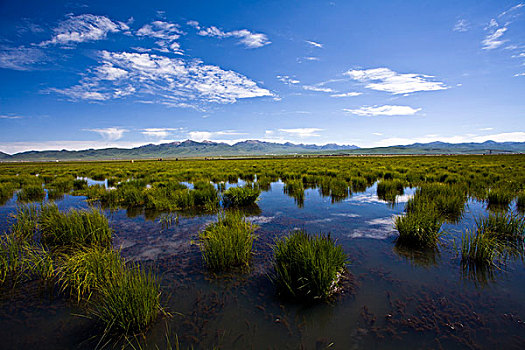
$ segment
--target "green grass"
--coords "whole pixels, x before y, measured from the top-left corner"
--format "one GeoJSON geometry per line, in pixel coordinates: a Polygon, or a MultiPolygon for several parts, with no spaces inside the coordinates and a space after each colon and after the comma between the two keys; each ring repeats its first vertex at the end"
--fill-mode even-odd
{"type": "Polygon", "coordinates": [[[10,281],[13,286],[26,274],[26,262],[24,255],[29,246],[27,242],[18,238],[11,234],[2,234],[0,237],[0,285],[10,281]]]}
{"type": "Polygon", "coordinates": [[[508,207],[514,196],[513,192],[506,188],[493,188],[488,191],[487,196],[487,202],[490,207],[508,207]]]}
{"type": "Polygon", "coordinates": [[[255,204],[261,192],[262,191],[258,188],[248,185],[243,187],[232,187],[227,190],[223,192],[223,203],[226,208],[231,207],[239,207],[251,205],[255,204]]]}
{"type": "Polygon", "coordinates": [[[61,255],[60,260],[59,279],[62,291],[69,293],[71,297],[76,298],[77,302],[84,300],[89,300],[98,287],[116,276],[120,275],[124,267],[124,263],[119,253],[111,249],[96,246],[94,247],[80,249],[72,254],[65,254],[61,255]]]}
{"type": "Polygon", "coordinates": [[[420,202],[414,210],[406,212],[406,215],[396,217],[395,222],[395,228],[399,233],[398,242],[405,246],[409,246],[427,248],[432,248],[437,246],[441,232],[442,220],[439,213],[434,205],[429,202],[420,202]]]}
{"type": "Polygon", "coordinates": [[[203,259],[208,269],[215,271],[226,271],[236,267],[247,268],[251,260],[253,244],[256,237],[254,233],[256,226],[246,221],[246,219],[240,212],[234,211],[221,212],[218,216],[218,221],[207,226],[205,230],[199,234],[199,242],[202,253],[203,259]]]}
{"type": "Polygon", "coordinates": [[[45,192],[41,185],[28,185],[26,186],[25,186],[18,192],[17,197],[18,201],[23,202],[36,202],[43,201],[45,197],[45,192]]]}
{"type": "Polygon", "coordinates": [[[161,297],[160,285],[157,279],[151,271],[146,271],[137,265],[132,266],[121,270],[111,278],[101,281],[97,289],[100,295],[90,301],[90,313],[104,324],[106,334],[131,334],[142,333],[153,323],[160,313],[163,313],[160,303],[160,295],[161,297]]]}
{"type": "Polygon", "coordinates": [[[517,214],[500,212],[494,212],[485,217],[481,217],[476,220],[476,226],[475,230],[467,230],[462,236],[460,251],[462,264],[471,266],[473,268],[481,269],[487,266],[497,266],[504,262],[511,257],[523,257],[525,250],[525,218],[517,214]]]}
{"type": "Polygon", "coordinates": [[[341,246],[336,244],[328,234],[309,235],[304,231],[295,231],[289,235],[276,241],[274,248],[274,267],[276,275],[274,279],[278,290],[281,295],[300,301],[308,301],[325,300],[332,296],[337,290],[340,276],[344,271],[346,264],[347,258],[341,246]]]}
{"type": "Polygon", "coordinates": [[[394,203],[397,195],[402,195],[404,192],[404,185],[402,181],[398,180],[383,180],[377,183],[377,196],[381,199],[385,200],[389,202],[394,203]]]}
{"type": "Polygon", "coordinates": [[[11,229],[12,234],[18,238],[27,241],[32,241],[34,240],[38,230],[38,217],[39,213],[36,205],[32,204],[33,205],[21,205],[17,207],[17,212],[14,216],[16,220],[11,229]]]}
{"type": "Polygon", "coordinates": [[[88,211],[71,209],[67,212],[60,212],[58,208],[55,204],[48,204],[42,207],[39,219],[39,226],[41,233],[41,241],[43,245],[49,248],[61,248],[66,247],[70,248],[92,246],[96,245],[104,247],[110,247],[112,231],[109,227],[108,220],[103,213],[99,210],[92,208],[88,211]]]}
{"type": "Polygon", "coordinates": [[[293,198],[298,206],[299,208],[304,207],[304,193],[305,189],[302,180],[289,180],[285,183],[284,190],[283,188],[284,193],[293,198]]]}

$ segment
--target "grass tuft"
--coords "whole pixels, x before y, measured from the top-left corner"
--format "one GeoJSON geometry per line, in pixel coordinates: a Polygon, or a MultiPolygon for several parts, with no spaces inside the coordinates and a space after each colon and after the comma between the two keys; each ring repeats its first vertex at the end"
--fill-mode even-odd
{"type": "Polygon", "coordinates": [[[154,275],[151,271],[146,271],[137,265],[133,265],[125,269],[120,269],[117,274],[110,278],[101,282],[98,287],[101,296],[91,299],[90,306],[91,313],[105,325],[105,333],[134,334],[143,332],[157,317],[163,310],[160,304],[160,297],[161,293],[159,283],[154,275]]]}
{"type": "Polygon", "coordinates": [[[407,211],[406,215],[396,217],[395,222],[395,227],[399,233],[398,242],[405,246],[411,246],[425,248],[432,248],[436,247],[442,233],[440,231],[442,223],[439,213],[434,205],[429,202],[421,202],[416,208],[415,210],[407,211]]]}
{"type": "Polygon", "coordinates": [[[232,187],[227,190],[223,193],[223,200],[225,208],[232,207],[239,207],[251,205],[255,204],[261,192],[259,188],[248,185],[243,187],[232,187]]]}
{"type": "Polygon", "coordinates": [[[278,290],[281,294],[297,300],[313,301],[318,300],[326,300],[338,290],[338,284],[340,276],[345,269],[347,258],[341,246],[336,244],[329,235],[322,234],[314,235],[309,235],[304,231],[295,231],[288,236],[276,241],[274,248],[274,267],[276,275],[275,280],[278,290]]]}
{"type": "Polygon", "coordinates": [[[50,248],[69,247],[81,247],[97,245],[104,247],[110,247],[112,230],[109,227],[108,220],[104,214],[99,210],[92,208],[89,211],[77,210],[72,209],[65,213],[60,212],[56,204],[49,204],[42,207],[39,219],[39,225],[41,232],[41,241],[43,245],[50,248]]]}
{"type": "Polygon", "coordinates": [[[257,226],[247,222],[245,217],[239,212],[235,211],[222,212],[218,216],[218,222],[210,224],[206,228],[199,236],[200,246],[206,266],[211,270],[216,271],[226,271],[236,267],[248,267],[251,259],[253,243],[256,237],[253,233],[257,226]]]}

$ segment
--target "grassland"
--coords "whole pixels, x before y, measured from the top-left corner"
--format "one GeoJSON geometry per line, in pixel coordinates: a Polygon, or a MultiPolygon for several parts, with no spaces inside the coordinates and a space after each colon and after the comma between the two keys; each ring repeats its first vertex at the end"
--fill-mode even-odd
{"type": "MultiPolygon", "coordinates": [[[[341,201],[376,184],[377,197],[393,205],[408,188],[415,188],[415,195],[407,201],[403,215],[396,218],[394,225],[398,233],[394,251],[407,258],[424,256],[423,267],[434,264],[443,240],[443,224],[462,221],[468,201],[474,199],[484,202],[491,215],[479,218],[475,227],[465,233],[457,249],[465,275],[479,275],[478,271],[490,271],[491,267],[504,265],[506,261],[524,256],[523,209],[525,205],[525,155],[495,155],[487,156],[341,157],[217,160],[79,162],[0,164],[0,198],[4,203],[14,194],[19,207],[14,225],[9,232],[0,237],[0,283],[14,285],[34,278],[59,288],[60,292],[83,307],[89,315],[101,321],[106,332],[133,334],[145,330],[163,311],[160,302],[161,289],[158,277],[151,271],[125,261],[112,246],[112,230],[101,208],[120,208],[174,212],[178,215],[188,212],[218,214],[217,220],[196,234],[205,267],[212,272],[244,270],[249,267],[258,242],[254,233],[256,227],[245,220],[242,213],[254,209],[261,193],[270,189],[270,183],[281,180],[284,184],[284,194],[293,198],[299,207],[305,206],[305,190],[315,189],[333,202],[341,201]],[[39,205],[45,198],[52,200],[65,195],[82,196],[95,207],[87,211],[61,211],[52,203],[39,205]],[[106,183],[89,186],[86,178],[106,183]],[[240,180],[245,181],[241,187],[228,187],[240,180]]],[[[306,302],[330,299],[339,290],[339,279],[346,270],[347,255],[328,234],[311,235],[299,230],[275,242],[271,271],[278,295],[306,302]]]]}

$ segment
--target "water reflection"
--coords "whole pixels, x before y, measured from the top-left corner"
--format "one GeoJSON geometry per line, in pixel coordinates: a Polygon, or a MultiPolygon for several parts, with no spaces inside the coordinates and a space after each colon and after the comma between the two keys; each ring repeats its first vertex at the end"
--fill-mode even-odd
{"type": "Polygon", "coordinates": [[[403,244],[397,241],[393,247],[393,251],[397,256],[401,257],[409,262],[415,266],[428,268],[436,265],[440,262],[441,258],[440,252],[438,248],[422,249],[418,249],[403,244]]]}

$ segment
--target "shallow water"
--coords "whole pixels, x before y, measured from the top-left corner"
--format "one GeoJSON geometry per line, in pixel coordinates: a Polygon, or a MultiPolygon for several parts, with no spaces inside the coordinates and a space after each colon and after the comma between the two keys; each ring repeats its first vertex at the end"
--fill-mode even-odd
{"type": "MultiPolygon", "coordinates": [[[[427,348],[525,348],[525,272],[522,262],[509,262],[504,271],[496,271],[493,281],[464,276],[454,249],[454,240],[459,240],[463,229],[474,226],[474,216],[487,212],[484,204],[471,200],[467,203],[463,220],[456,224],[444,224],[445,233],[439,251],[421,252],[395,246],[396,232],[393,228],[393,218],[403,213],[404,204],[415,190],[407,188],[394,205],[377,198],[375,186],[344,199],[323,197],[317,189],[305,190],[304,205],[299,207],[294,199],[284,194],[284,184],[276,181],[268,192],[262,192],[257,208],[251,208],[249,220],[260,226],[250,273],[218,276],[210,276],[203,266],[198,248],[191,243],[206,224],[215,220],[215,215],[190,216],[180,212],[178,223],[167,226],[159,221],[160,213],[144,213],[143,209],[106,211],[115,234],[114,245],[121,250],[124,257],[154,267],[161,276],[164,303],[173,316],[159,321],[147,332],[142,348],[165,348],[168,337],[173,347],[176,335],[182,346],[206,349],[216,346],[229,349],[288,349],[320,349],[331,347],[338,349],[427,348]],[[309,232],[329,232],[344,248],[349,257],[350,278],[345,282],[346,292],[331,303],[309,306],[303,306],[279,300],[269,279],[271,272],[271,245],[274,239],[294,229],[305,229],[309,232]]],[[[17,291],[5,291],[0,301],[0,337],[3,348],[94,348],[97,344],[97,327],[94,321],[75,315],[83,312],[60,297],[43,293],[37,285],[27,285],[17,291]]],[[[0,231],[6,231],[13,219],[9,217],[17,207],[13,198],[0,208],[0,231]]],[[[58,204],[60,209],[88,207],[85,198],[66,195],[58,204]]]]}

